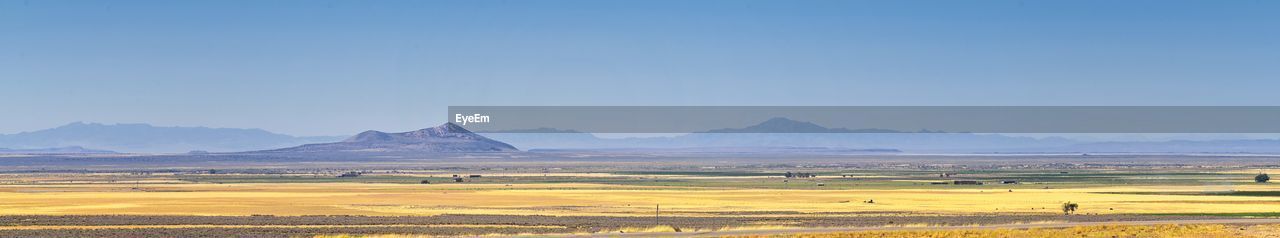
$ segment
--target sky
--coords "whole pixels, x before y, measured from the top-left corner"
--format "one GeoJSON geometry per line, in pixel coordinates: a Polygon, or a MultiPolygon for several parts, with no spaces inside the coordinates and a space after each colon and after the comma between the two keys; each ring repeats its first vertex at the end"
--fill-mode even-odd
{"type": "Polygon", "coordinates": [[[155,125],[257,128],[293,135],[350,135],[364,130],[407,131],[445,123],[447,106],[676,105],[824,106],[995,105],[1027,106],[1040,105],[1278,105],[1280,95],[1280,1],[766,1],[750,0],[484,1],[271,1],[249,0],[189,1],[74,1],[0,0],[0,119],[0,134],[39,130],[78,121],[109,123],[150,123],[155,125]]]}

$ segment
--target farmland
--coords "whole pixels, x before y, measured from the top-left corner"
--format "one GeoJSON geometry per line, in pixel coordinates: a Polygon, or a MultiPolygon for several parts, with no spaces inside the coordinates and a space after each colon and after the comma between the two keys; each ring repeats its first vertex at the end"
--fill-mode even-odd
{"type": "Polygon", "coordinates": [[[266,169],[257,165],[204,168],[142,168],[131,170],[56,169],[11,171],[0,174],[0,236],[45,236],[114,235],[168,236],[250,234],[257,236],[282,236],[410,234],[435,235],[532,234],[587,234],[636,232],[742,230],[776,228],[993,225],[1000,224],[1135,221],[1275,217],[1280,208],[1280,186],[1252,181],[1253,174],[1271,169],[1263,157],[1210,166],[1195,163],[1203,158],[1136,159],[1107,163],[1035,163],[1036,155],[1027,160],[994,162],[988,157],[952,159],[944,165],[937,157],[901,158],[902,164],[862,163],[824,159],[794,164],[701,162],[634,163],[612,160],[587,161],[575,166],[556,162],[492,163],[458,166],[456,160],[436,163],[388,162],[417,165],[384,167],[336,166],[266,169]],[[1068,201],[1080,205],[1072,215],[1065,215],[1060,206],[1068,201]],[[811,174],[815,177],[783,177],[788,172],[811,174]],[[957,185],[952,181],[973,181],[981,184],[957,185]]]}
{"type": "MultiPolygon", "coordinates": [[[[998,229],[964,229],[893,231],[875,231],[824,233],[806,233],[795,235],[795,237],[818,238],[849,238],[872,237],[882,238],[935,237],[1060,237],[1207,237],[1272,237],[1280,231],[1280,225],[1249,225],[1195,224],[1193,225],[1113,225],[1083,226],[1063,228],[998,229]]],[[[725,236],[738,238],[761,237],[770,237],[757,235],[725,236]]]]}

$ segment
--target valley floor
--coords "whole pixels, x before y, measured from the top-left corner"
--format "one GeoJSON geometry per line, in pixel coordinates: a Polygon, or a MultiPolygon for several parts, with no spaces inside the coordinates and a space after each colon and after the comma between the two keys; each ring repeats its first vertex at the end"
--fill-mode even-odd
{"type": "Polygon", "coordinates": [[[119,236],[169,237],[398,235],[468,236],[479,235],[616,235],[627,234],[676,236],[763,235],[860,237],[871,236],[960,236],[985,237],[1044,236],[1050,232],[1084,232],[1088,234],[1114,234],[1166,226],[1209,234],[1244,234],[1232,229],[1246,229],[1253,235],[1275,232],[1274,225],[1240,223],[1271,222],[1280,215],[1280,186],[1252,181],[1253,174],[1270,169],[1264,165],[1204,166],[1154,163],[999,165],[963,166],[940,164],[902,165],[755,165],[736,167],[678,164],[602,164],[548,168],[537,165],[400,169],[265,169],[261,168],[167,169],[133,171],[25,171],[0,173],[0,236],[14,237],[119,236]],[[1080,205],[1071,215],[1064,215],[1063,203],[1080,205]],[[786,171],[798,176],[784,178],[786,171]]]}

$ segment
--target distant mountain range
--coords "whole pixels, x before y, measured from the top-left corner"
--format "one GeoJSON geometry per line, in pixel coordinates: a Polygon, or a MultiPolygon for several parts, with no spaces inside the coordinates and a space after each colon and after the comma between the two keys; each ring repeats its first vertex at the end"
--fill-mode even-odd
{"type": "Polygon", "coordinates": [[[0,136],[0,148],[25,149],[67,147],[77,147],[135,153],[179,153],[197,150],[215,152],[227,152],[271,149],[313,143],[340,141],[343,137],[298,137],[274,133],[259,129],[214,128],[202,127],[159,127],[146,124],[106,124],[77,122],[55,128],[0,136]]]}
{"type": "Polygon", "coordinates": [[[426,153],[471,152],[511,152],[519,150],[511,145],[476,134],[452,123],[446,123],[440,126],[402,133],[389,133],[377,131],[366,131],[340,142],[315,144],[309,144],[295,147],[265,151],[270,152],[295,153],[299,152],[314,153],[357,152],[426,153]]]}
{"type": "Polygon", "coordinates": [[[749,127],[717,129],[671,137],[631,138],[600,138],[588,133],[574,133],[562,130],[543,128],[531,132],[505,131],[498,133],[484,133],[488,137],[532,149],[605,149],[628,148],[688,148],[701,147],[714,148],[737,147],[771,147],[775,148],[802,147],[840,148],[861,150],[874,149],[892,149],[908,151],[986,151],[1013,148],[1037,148],[1076,145],[1076,141],[1059,138],[1038,138],[962,133],[938,133],[933,131],[905,132],[883,129],[863,129],[829,128],[812,123],[782,118],[774,118],[749,127]],[[538,132],[561,132],[557,133],[542,133],[538,132]]]}
{"type": "Polygon", "coordinates": [[[69,153],[156,153],[273,151],[278,152],[455,152],[518,151],[516,147],[540,151],[569,149],[610,150],[656,149],[677,151],[770,151],[905,152],[955,152],[960,153],[1013,152],[1096,153],[1110,152],[1127,153],[1280,153],[1280,140],[1270,139],[1210,140],[1179,140],[1148,142],[1085,142],[1057,137],[1039,138],[995,134],[943,133],[932,131],[904,132],[881,129],[828,128],[813,123],[781,118],[774,118],[749,127],[719,129],[668,137],[630,138],[601,138],[592,134],[551,128],[493,132],[476,134],[456,125],[450,124],[409,132],[397,133],[367,131],[346,139],[342,137],[296,137],[255,129],[191,127],[159,127],[146,124],[121,124],[73,123],[55,128],[0,136],[0,153],[13,154],[69,153]]]}
{"type": "Polygon", "coordinates": [[[911,152],[949,152],[972,153],[997,152],[1047,152],[1080,153],[1107,152],[1144,153],[1280,153],[1280,140],[1232,140],[1141,142],[1084,142],[1058,137],[1038,138],[1013,136],[997,134],[949,133],[934,131],[905,132],[882,129],[863,129],[829,128],[809,122],[797,121],[785,118],[773,118],[756,125],[740,128],[718,129],[670,137],[632,138],[601,138],[591,134],[548,128],[524,131],[505,131],[484,134],[489,137],[533,150],[578,149],[613,149],[636,148],[666,149],[711,148],[742,148],[746,147],[777,148],[797,147],[848,148],[859,150],[893,149],[911,152]]]}
{"type": "Polygon", "coordinates": [[[901,131],[890,130],[886,129],[858,129],[836,128],[828,128],[809,122],[798,121],[780,117],[778,118],[772,118],[761,123],[743,128],[730,128],[710,130],[701,133],[901,133],[901,131]]]}
{"type": "Polygon", "coordinates": [[[0,148],[0,154],[111,154],[118,153],[113,151],[89,149],[77,146],[70,146],[68,147],[47,148],[29,149],[16,149],[0,148]]]}

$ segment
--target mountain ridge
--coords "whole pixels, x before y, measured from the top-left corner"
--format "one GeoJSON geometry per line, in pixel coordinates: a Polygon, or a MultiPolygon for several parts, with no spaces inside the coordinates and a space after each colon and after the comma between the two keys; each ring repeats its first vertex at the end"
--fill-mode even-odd
{"type": "Polygon", "coordinates": [[[771,148],[797,146],[804,147],[861,148],[892,148],[905,151],[920,152],[959,152],[963,153],[1012,152],[1108,153],[1113,152],[1175,153],[1280,153],[1280,139],[1233,139],[1138,141],[1110,141],[1090,142],[1058,137],[1037,138],[996,134],[981,134],[924,130],[909,132],[881,129],[863,129],[829,128],[813,123],[778,117],[748,127],[717,129],[669,137],[633,138],[603,138],[590,134],[552,128],[540,128],[536,130],[512,130],[508,133],[485,134],[492,137],[538,151],[564,149],[616,149],[620,148],[681,149],[692,147],[714,148],[719,147],[752,147],[771,148]]]}
{"type": "Polygon", "coordinates": [[[0,135],[0,147],[19,149],[29,149],[76,146],[106,150],[136,153],[178,153],[196,150],[222,152],[257,150],[340,140],[340,137],[299,137],[275,133],[260,129],[163,126],[155,126],[144,123],[119,123],[113,124],[74,122],[62,126],[40,130],[0,135]]]}
{"type": "Polygon", "coordinates": [[[829,128],[811,122],[803,121],[799,121],[783,117],[775,117],[760,123],[742,128],[726,128],[710,130],[696,133],[905,133],[900,131],[885,129],[859,129],[837,128],[829,128]]]}
{"type": "Polygon", "coordinates": [[[300,145],[300,146],[263,151],[279,153],[298,152],[316,153],[321,152],[408,152],[431,153],[462,152],[509,152],[520,151],[516,147],[472,132],[452,123],[446,123],[439,126],[412,131],[396,133],[390,133],[373,130],[366,131],[339,142],[300,145]]]}
{"type": "Polygon", "coordinates": [[[106,150],[89,149],[78,146],[69,146],[67,147],[41,148],[27,149],[18,149],[0,148],[0,154],[117,154],[118,152],[106,150]]]}
{"type": "Polygon", "coordinates": [[[553,128],[541,128],[534,130],[508,130],[512,133],[484,133],[490,137],[532,149],[584,149],[636,147],[653,148],[724,147],[824,147],[858,149],[890,148],[907,151],[947,151],[958,152],[1002,150],[1012,148],[1052,147],[1070,145],[1079,142],[1063,138],[1041,138],[1021,137],[990,134],[956,133],[926,130],[910,132],[873,128],[862,129],[828,128],[814,123],[781,117],[775,117],[744,128],[727,128],[710,130],[669,137],[631,138],[602,138],[589,133],[572,133],[576,131],[553,128]]]}

